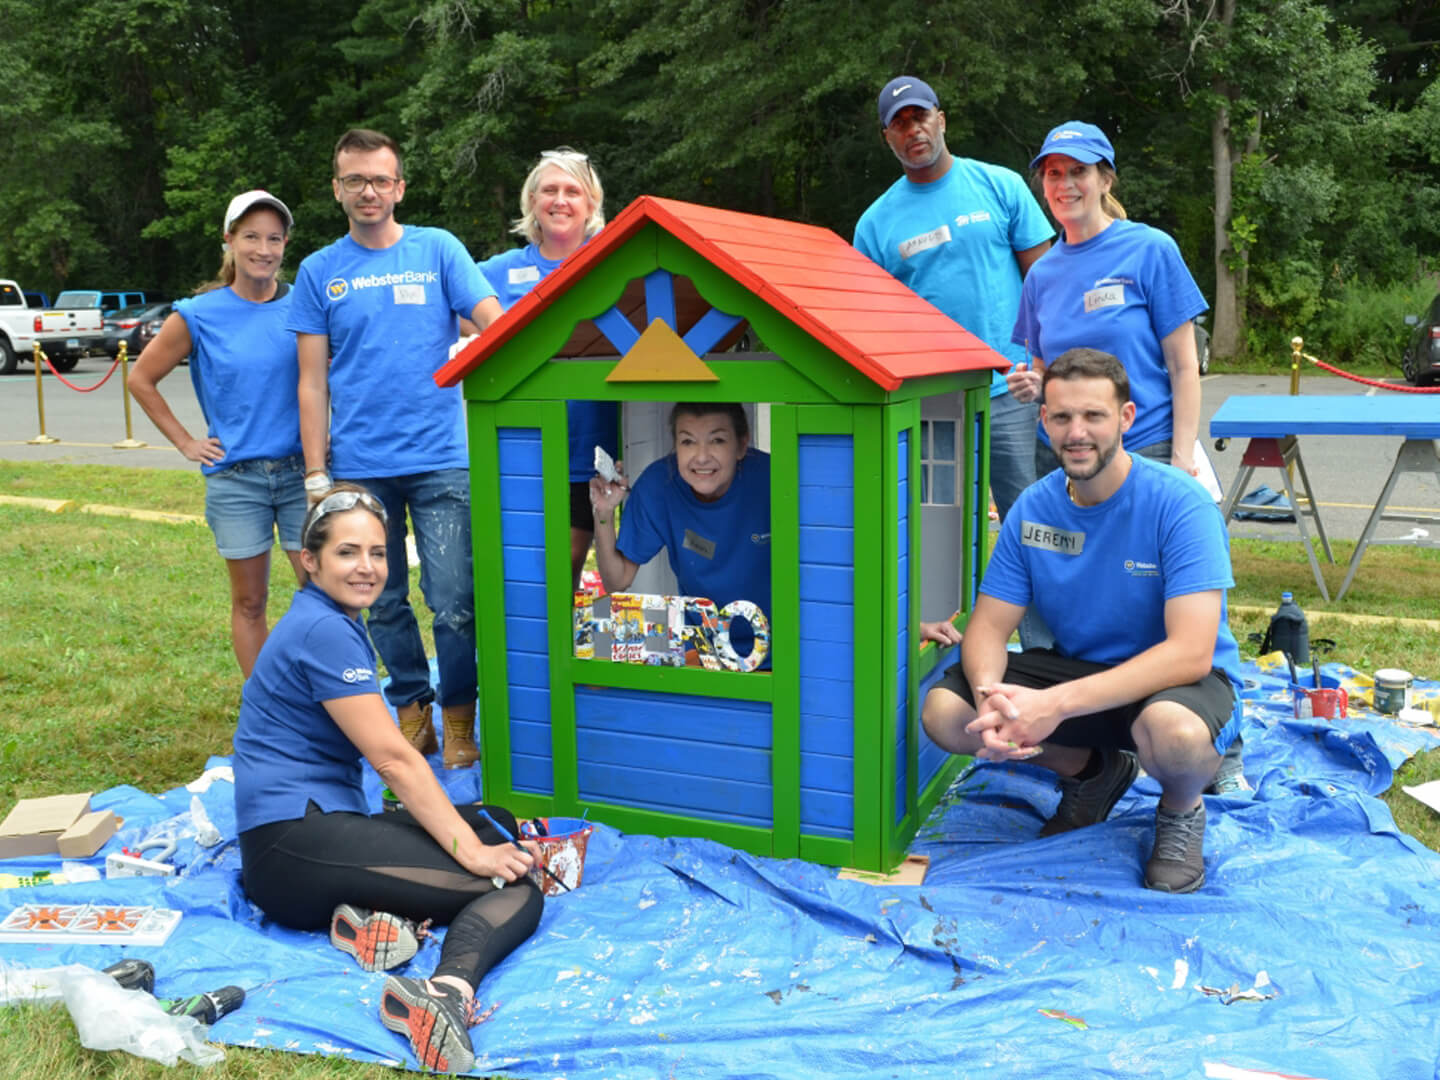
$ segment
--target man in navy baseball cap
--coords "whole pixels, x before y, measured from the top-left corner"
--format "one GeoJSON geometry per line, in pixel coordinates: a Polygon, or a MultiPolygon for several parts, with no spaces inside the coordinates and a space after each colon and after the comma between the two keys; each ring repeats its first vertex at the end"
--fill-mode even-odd
{"type": "MultiPolygon", "coordinates": [[[[931,86],[915,76],[902,75],[887,82],[877,101],[882,139],[902,165],[903,175],[864,212],[856,227],[853,246],[998,352],[1018,364],[1029,360],[1023,347],[1011,343],[1024,273],[1048,249],[1054,230],[1023,178],[1012,170],[973,159],[953,157],[945,143],[945,115],[931,86]]],[[[990,408],[990,483],[998,513],[1003,517],[1020,492],[1034,480],[1034,449],[1038,407],[1016,401],[1008,392],[1003,377],[992,380],[990,408]]],[[[938,633],[948,642],[954,628],[939,623],[925,625],[925,634],[938,633]]]]}
{"type": "Polygon", "coordinates": [[[882,128],[888,127],[897,112],[908,106],[916,106],[923,109],[938,109],[938,97],[928,84],[912,76],[899,76],[886,84],[879,94],[878,105],[879,118],[882,128]]]}

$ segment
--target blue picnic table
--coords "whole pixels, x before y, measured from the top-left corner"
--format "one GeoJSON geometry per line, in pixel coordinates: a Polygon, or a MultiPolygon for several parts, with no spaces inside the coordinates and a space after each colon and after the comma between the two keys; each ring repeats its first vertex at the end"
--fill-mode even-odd
{"type": "Polygon", "coordinates": [[[1249,438],[1239,475],[1222,505],[1227,524],[1236,510],[1247,508],[1240,500],[1256,467],[1279,468],[1313,572],[1323,598],[1330,599],[1304,519],[1311,516],[1327,559],[1334,561],[1300,452],[1299,437],[1308,435],[1397,436],[1403,440],[1389,476],[1374,505],[1352,556],[1336,600],[1342,599],[1353,580],[1367,546],[1402,543],[1440,547],[1440,542],[1419,537],[1376,539],[1373,534],[1380,520],[1440,524],[1440,515],[1387,512],[1389,500],[1399,477],[1407,472],[1431,473],[1440,478],[1440,398],[1435,395],[1406,394],[1390,396],[1334,395],[1288,396],[1233,396],[1227,399],[1209,422],[1212,438],[1249,438]],[[1289,473],[1292,463],[1300,478],[1308,505],[1301,507],[1289,473]]]}

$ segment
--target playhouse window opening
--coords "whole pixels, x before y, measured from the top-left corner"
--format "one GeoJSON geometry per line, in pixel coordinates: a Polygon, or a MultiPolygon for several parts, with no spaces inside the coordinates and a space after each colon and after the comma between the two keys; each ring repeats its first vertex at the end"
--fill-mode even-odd
{"type": "MultiPolygon", "coordinates": [[[[637,570],[617,608],[607,599],[580,600],[576,626],[576,657],[665,666],[697,666],[718,670],[755,670],[767,658],[774,577],[769,524],[769,501],[754,499],[759,488],[754,455],[770,451],[769,403],[743,402],[750,443],[725,494],[713,513],[697,512],[689,491],[675,503],[669,501],[689,480],[673,472],[678,466],[671,420],[674,401],[628,400],[622,403],[620,449],[631,484],[638,488],[648,469],[670,470],[663,485],[647,484],[642,522],[666,523],[663,547],[637,570]],[[706,568],[726,566],[735,576],[721,581],[706,568]]],[[[616,536],[624,536],[627,514],[640,512],[628,500],[621,504],[616,536]]],[[[700,401],[702,408],[727,403],[700,401]]]]}
{"type": "Polygon", "coordinates": [[[952,506],[957,505],[958,488],[957,481],[959,461],[957,454],[957,422],[949,419],[933,419],[920,422],[921,486],[921,501],[923,505],[952,506]]]}

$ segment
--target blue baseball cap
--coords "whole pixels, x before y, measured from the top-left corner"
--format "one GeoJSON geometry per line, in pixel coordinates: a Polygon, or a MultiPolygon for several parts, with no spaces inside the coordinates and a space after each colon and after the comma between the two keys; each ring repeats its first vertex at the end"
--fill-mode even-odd
{"type": "Polygon", "coordinates": [[[1105,133],[1097,125],[1076,121],[1070,121],[1059,125],[1050,131],[1040,149],[1030,163],[1031,169],[1036,168],[1045,157],[1051,154],[1062,154],[1082,163],[1093,164],[1104,160],[1114,169],[1114,149],[1105,133]]]}
{"type": "Polygon", "coordinates": [[[931,87],[920,79],[909,76],[899,76],[888,82],[879,94],[878,103],[879,117],[882,127],[888,127],[895,114],[907,106],[916,106],[927,109],[939,108],[937,96],[931,87]]]}

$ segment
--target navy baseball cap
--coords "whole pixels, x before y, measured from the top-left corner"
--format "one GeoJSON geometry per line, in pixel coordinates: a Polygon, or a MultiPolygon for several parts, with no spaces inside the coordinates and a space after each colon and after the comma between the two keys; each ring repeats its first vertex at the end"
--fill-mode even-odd
{"type": "Polygon", "coordinates": [[[897,112],[908,106],[916,106],[927,109],[939,108],[937,96],[930,86],[921,80],[910,76],[900,76],[890,81],[880,92],[878,100],[878,112],[882,127],[888,127],[897,112]]]}
{"type": "Polygon", "coordinates": [[[1030,167],[1035,169],[1045,157],[1051,154],[1061,154],[1090,165],[1104,160],[1114,169],[1114,150],[1106,134],[1097,125],[1076,121],[1070,121],[1057,126],[1050,131],[1036,156],[1031,160],[1030,167]]]}

